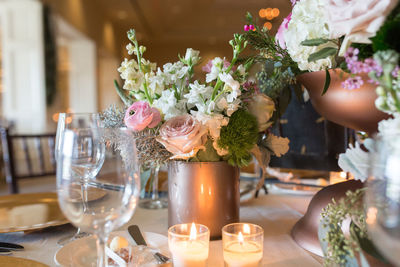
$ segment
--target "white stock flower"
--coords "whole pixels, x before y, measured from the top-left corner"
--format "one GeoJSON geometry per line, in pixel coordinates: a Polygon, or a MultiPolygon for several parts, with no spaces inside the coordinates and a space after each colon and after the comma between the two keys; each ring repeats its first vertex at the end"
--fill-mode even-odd
{"type": "Polygon", "coordinates": [[[192,49],[193,48],[187,48],[185,56],[185,61],[188,62],[190,58],[193,65],[194,65],[198,63],[200,59],[199,55],[200,53],[200,51],[192,49]]]}
{"type": "Polygon", "coordinates": [[[212,60],[212,65],[211,70],[210,72],[206,74],[206,82],[208,83],[218,78],[218,76],[222,69],[223,68],[224,60],[218,57],[217,57],[212,60]]]}
{"type": "Polygon", "coordinates": [[[122,79],[125,80],[123,87],[124,89],[134,91],[139,91],[144,80],[144,76],[142,72],[139,71],[137,62],[133,59],[129,60],[125,58],[118,70],[122,79]]]}
{"type": "Polygon", "coordinates": [[[150,89],[151,95],[152,95],[156,94],[161,95],[164,90],[165,86],[164,85],[164,78],[160,69],[159,68],[156,74],[152,73],[152,75],[149,75],[148,78],[148,88],[150,89]]]}
{"type": "Polygon", "coordinates": [[[130,43],[126,46],[126,50],[127,50],[129,55],[130,55],[134,54],[135,50],[135,47],[130,43]]]}
{"type": "Polygon", "coordinates": [[[327,24],[327,19],[325,11],[325,0],[301,0],[293,7],[291,19],[288,25],[288,29],[284,33],[284,40],[285,40],[288,52],[293,60],[298,63],[299,70],[317,71],[335,67],[336,64],[333,56],[311,62],[308,62],[308,57],[312,54],[326,47],[337,47],[332,42],[328,42],[319,46],[304,46],[300,44],[303,41],[308,39],[323,38],[329,38],[330,34],[327,24]]]}
{"type": "Polygon", "coordinates": [[[212,87],[201,84],[196,80],[194,83],[189,84],[190,89],[188,93],[183,96],[186,98],[190,108],[191,108],[198,105],[198,104],[203,105],[205,101],[209,99],[212,95],[213,89],[212,87]]]}
{"type": "Polygon", "coordinates": [[[242,76],[244,76],[246,74],[246,70],[244,66],[241,64],[237,67],[237,69],[238,73],[242,76]]]}
{"type": "Polygon", "coordinates": [[[354,147],[351,143],[346,151],[346,152],[339,155],[338,164],[341,169],[345,172],[351,172],[354,176],[354,178],[359,180],[363,182],[367,179],[368,175],[368,170],[370,165],[369,160],[369,153],[363,150],[358,142],[356,142],[354,147]]]}
{"type": "Polygon", "coordinates": [[[400,115],[398,114],[394,114],[392,118],[385,120],[381,120],[378,124],[379,137],[380,136],[389,137],[390,139],[390,136],[399,135],[400,133],[400,115]]]}
{"type": "Polygon", "coordinates": [[[163,70],[165,77],[166,84],[175,84],[184,78],[187,73],[188,73],[189,67],[184,65],[185,64],[179,61],[178,62],[172,63],[167,63],[163,66],[163,70]]]}
{"type": "Polygon", "coordinates": [[[177,100],[173,91],[169,90],[164,90],[161,95],[161,97],[153,102],[153,107],[155,107],[159,109],[164,115],[164,119],[167,120],[173,117],[181,115],[187,114],[186,107],[186,99],[183,99],[179,101],[177,100]]]}
{"type": "Polygon", "coordinates": [[[219,76],[220,80],[225,83],[223,90],[230,93],[227,97],[227,101],[230,103],[232,103],[237,97],[241,95],[240,87],[240,83],[238,81],[234,80],[232,76],[228,73],[220,73],[219,76]]]}

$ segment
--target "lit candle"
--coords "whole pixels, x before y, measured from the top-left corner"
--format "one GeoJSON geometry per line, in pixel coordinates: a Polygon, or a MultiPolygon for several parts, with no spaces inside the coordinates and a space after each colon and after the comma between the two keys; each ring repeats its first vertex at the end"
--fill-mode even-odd
{"type": "Polygon", "coordinates": [[[224,226],[222,231],[223,241],[223,254],[225,265],[227,267],[257,267],[261,265],[263,254],[263,238],[264,234],[263,229],[259,226],[252,224],[235,223],[224,226]]]}
{"type": "Polygon", "coordinates": [[[210,234],[209,230],[206,226],[192,223],[190,227],[190,233],[189,230],[189,224],[181,224],[172,226],[168,231],[169,248],[171,252],[174,266],[177,267],[203,267],[207,266],[208,255],[209,251],[209,244],[210,234]]]}

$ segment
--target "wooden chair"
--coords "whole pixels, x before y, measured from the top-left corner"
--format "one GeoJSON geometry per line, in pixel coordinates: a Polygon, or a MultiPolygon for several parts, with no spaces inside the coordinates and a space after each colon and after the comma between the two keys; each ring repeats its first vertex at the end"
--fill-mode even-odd
{"type": "Polygon", "coordinates": [[[0,134],[5,174],[10,193],[15,194],[19,192],[18,183],[18,179],[23,179],[48,176],[51,175],[55,175],[56,171],[56,164],[54,152],[55,144],[55,134],[10,135],[8,128],[2,127],[0,125],[0,134]],[[17,159],[17,151],[24,155],[22,161],[17,159]],[[26,166],[26,171],[22,174],[19,169],[22,164],[26,166]],[[20,148],[16,145],[20,142],[20,148]],[[31,157],[33,153],[37,157],[31,157]],[[47,143],[46,147],[43,144],[47,143]],[[47,154],[45,149],[47,147],[47,154]]]}

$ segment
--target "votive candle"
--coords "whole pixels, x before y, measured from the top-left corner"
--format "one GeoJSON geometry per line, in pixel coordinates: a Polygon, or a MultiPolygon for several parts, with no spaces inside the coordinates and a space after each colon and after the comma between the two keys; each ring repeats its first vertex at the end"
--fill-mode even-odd
{"type": "Polygon", "coordinates": [[[209,230],[206,226],[199,224],[192,223],[190,224],[181,224],[175,225],[169,228],[168,233],[168,239],[169,249],[172,255],[173,263],[175,267],[206,267],[208,259],[210,234],[209,230]]]}
{"type": "Polygon", "coordinates": [[[223,247],[224,267],[257,267],[261,266],[263,254],[263,244],[264,230],[259,226],[254,224],[244,223],[235,223],[224,226],[222,230],[223,247]]]}

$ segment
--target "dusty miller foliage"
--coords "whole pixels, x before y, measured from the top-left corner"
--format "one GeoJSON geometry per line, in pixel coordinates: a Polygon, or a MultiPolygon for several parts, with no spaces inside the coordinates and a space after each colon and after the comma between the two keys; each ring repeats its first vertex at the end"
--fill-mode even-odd
{"type": "MultiPolygon", "coordinates": [[[[172,154],[165,149],[165,147],[156,140],[158,128],[152,129],[146,129],[142,131],[136,132],[132,132],[135,137],[139,163],[142,169],[148,169],[153,166],[160,166],[166,163],[172,155],[172,154]]],[[[124,120],[125,113],[125,109],[112,105],[100,114],[100,117],[103,122],[105,128],[116,128],[125,127],[124,120]]]]}

